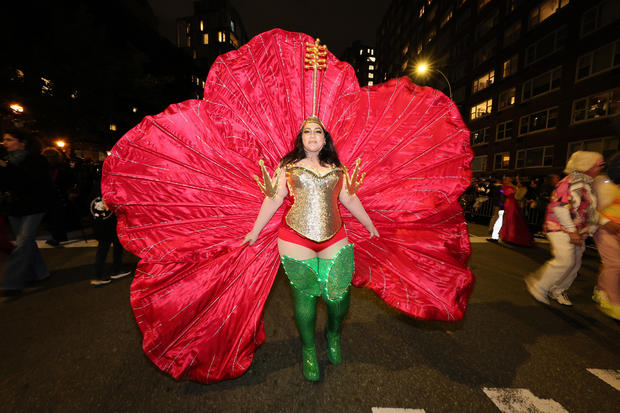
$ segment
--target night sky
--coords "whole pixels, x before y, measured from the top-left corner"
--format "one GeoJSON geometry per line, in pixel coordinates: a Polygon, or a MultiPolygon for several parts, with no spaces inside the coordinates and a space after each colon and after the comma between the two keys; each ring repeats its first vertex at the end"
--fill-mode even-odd
{"type": "MultiPolygon", "coordinates": [[[[264,0],[231,0],[231,4],[237,9],[250,38],[259,33],[275,28],[307,33],[315,37],[319,37],[332,53],[338,55],[355,40],[360,40],[374,47],[376,32],[390,3],[390,0],[264,0]]],[[[158,19],[160,32],[176,44],[176,18],[193,15],[192,0],[149,0],[154,12],[158,19]]]]}

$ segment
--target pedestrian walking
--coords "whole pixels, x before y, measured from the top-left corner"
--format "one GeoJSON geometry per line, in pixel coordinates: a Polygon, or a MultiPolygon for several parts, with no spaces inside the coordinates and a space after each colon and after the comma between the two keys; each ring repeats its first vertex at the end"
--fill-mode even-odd
{"type": "Polygon", "coordinates": [[[10,254],[0,280],[0,288],[2,296],[19,296],[28,281],[38,281],[47,278],[50,274],[36,244],[37,231],[53,197],[51,176],[48,161],[34,147],[34,138],[23,130],[17,129],[7,129],[3,134],[2,142],[8,153],[4,159],[0,161],[0,180],[3,192],[10,198],[8,209],[8,219],[16,240],[16,247],[10,254]]]}
{"type": "Polygon", "coordinates": [[[620,320],[620,152],[609,160],[608,167],[608,176],[601,176],[595,180],[594,188],[597,198],[600,215],[599,223],[600,227],[594,236],[601,260],[601,268],[596,286],[593,293],[593,298],[602,312],[616,320],[620,320]]]}
{"type": "Polygon", "coordinates": [[[566,292],[572,284],[581,266],[581,261],[585,246],[585,239],[597,230],[598,217],[596,199],[592,191],[591,184],[594,178],[600,173],[603,163],[603,158],[601,154],[596,152],[578,151],[571,155],[564,172],[568,175],[558,183],[551,196],[550,202],[547,208],[544,229],[551,245],[553,258],[548,261],[535,273],[528,276],[525,280],[528,292],[538,301],[545,304],[550,304],[550,298],[565,306],[573,306],[566,292]]]}

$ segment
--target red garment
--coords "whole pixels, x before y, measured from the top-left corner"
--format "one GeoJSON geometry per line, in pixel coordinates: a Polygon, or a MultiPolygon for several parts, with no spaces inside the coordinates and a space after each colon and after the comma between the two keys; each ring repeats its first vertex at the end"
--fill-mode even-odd
{"type": "MultiPolygon", "coordinates": [[[[262,158],[271,172],[290,149],[301,124],[312,112],[312,71],[304,71],[305,42],[315,41],[309,35],[273,30],[257,36],[239,49],[217,58],[207,78],[204,100],[191,100],[170,106],[162,114],[147,117],[117,143],[104,165],[102,190],[105,201],[117,212],[119,237],[127,249],[141,258],[131,290],[131,306],[144,337],[143,350],[158,367],[177,378],[182,377],[207,383],[244,374],[250,364],[256,349],[265,339],[262,310],[279,266],[276,238],[284,207],[276,213],[253,246],[238,247],[245,234],[250,231],[264,198],[251,176],[260,173],[257,161],[262,158]]],[[[425,319],[458,320],[463,317],[474,278],[466,263],[470,255],[467,227],[457,199],[470,183],[472,154],[467,130],[455,105],[441,92],[418,86],[403,78],[360,89],[352,67],[327,53],[327,69],[318,74],[319,116],[333,136],[341,162],[351,168],[359,156],[367,176],[358,194],[382,237],[369,239],[367,231],[345,208],[340,208],[350,241],[356,245],[354,285],[373,289],[386,302],[411,316],[425,319]]]]}
{"type": "Polygon", "coordinates": [[[511,185],[503,185],[501,191],[505,195],[503,220],[501,229],[499,235],[503,242],[504,241],[523,246],[531,247],[535,245],[534,240],[530,232],[520,207],[515,199],[515,188],[511,185]]]}
{"type": "Polygon", "coordinates": [[[338,232],[331,238],[323,242],[316,242],[302,236],[287,225],[283,221],[278,230],[278,238],[282,240],[302,246],[312,250],[318,253],[319,252],[346,238],[347,236],[344,226],[342,226],[338,232]]]}

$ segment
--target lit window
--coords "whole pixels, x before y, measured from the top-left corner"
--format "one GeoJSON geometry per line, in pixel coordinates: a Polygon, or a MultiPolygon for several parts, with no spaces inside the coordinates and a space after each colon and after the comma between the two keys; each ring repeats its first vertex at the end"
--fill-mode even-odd
{"type": "Polygon", "coordinates": [[[521,117],[519,123],[519,136],[540,132],[553,129],[557,126],[558,114],[558,107],[553,107],[521,117]]]}
{"type": "Polygon", "coordinates": [[[134,106],[133,108],[132,106],[132,113],[137,113],[138,109],[138,108],[134,106]]]}
{"type": "Polygon", "coordinates": [[[363,54],[363,49],[360,49],[360,54],[359,52],[360,56],[363,54]]]}
{"type": "Polygon", "coordinates": [[[42,95],[53,96],[54,92],[54,84],[51,80],[41,77],[42,85],[41,89],[41,93],[42,95]]]}
{"type": "Polygon", "coordinates": [[[200,30],[201,32],[204,31],[204,21],[202,20],[200,20],[200,30]]]}
{"type": "Polygon", "coordinates": [[[209,35],[208,33],[204,33],[203,36],[203,44],[205,45],[209,44],[209,35]]]}
{"type": "Polygon", "coordinates": [[[479,0],[478,5],[478,9],[481,9],[489,3],[490,3],[491,0],[479,0]]]}
{"type": "Polygon", "coordinates": [[[503,68],[502,77],[505,78],[516,73],[518,68],[518,54],[515,54],[510,58],[503,63],[503,68]]]}
{"type": "Polygon", "coordinates": [[[370,54],[371,54],[371,49],[367,49],[367,53],[370,54]]]}
{"type": "Polygon", "coordinates": [[[374,78],[374,74],[372,73],[368,73],[368,77],[369,79],[373,79],[374,78]]]}
{"type": "Polygon", "coordinates": [[[497,170],[503,169],[507,169],[509,168],[510,158],[510,152],[501,152],[499,153],[495,153],[494,158],[494,169],[497,170]]]}
{"type": "Polygon", "coordinates": [[[481,129],[472,131],[470,136],[471,138],[471,146],[475,146],[487,144],[489,143],[490,133],[490,127],[488,127],[481,129]]]}
{"type": "Polygon", "coordinates": [[[481,77],[475,80],[474,80],[473,84],[472,93],[476,93],[490,86],[494,83],[494,74],[495,74],[494,70],[491,70],[491,71],[485,74],[481,77]]]}
{"type": "Polygon", "coordinates": [[[489,115],[492,111],[493,99],[489,99],[477,105],[471,107],[471,120],[473,120],[489,115]]]}
{"type": "Polygon", "coordinates": [[[368,81],[368,85],[370,86],[374,84],[373,81],[368,81]]]}
{"type": "Polygon", "coordinates": [[[368,68],[368,70],[372,70],[370,71],[374,70],[374,65],[369,65],[368,68]]]}
{"type": "Polygon", "coordinates": [[[194,49],[192,55],[194,60],[198,59],[197,58],[197,51],[195,50],[194,49]]]}
{"type": "Polygon", "coordinates": [[[422,18],[423,14],[424,16],[425,9],[424,5],[422,5],[419,11],[419,18],[422,18]]]}
{"type": "Polygon", "coordinates": [[[440,28],[443,28],[451,19],[453,15],[453,13],[451,9],[444,15],[444,16],[440,24],[440,28]]]}
{"type": "Polygon", "coordinates": [[[187,23],[186,26],[186,34],[189,35],[190,33],[191,27],[190,23],[187,23]]]}
{"type": "Polygon", "coordinates": [[[109,130],[112,131],[116,131],[117,129],[117,128],[116,124],[109,124],[109,130]]]}
{"type": "Polygon", "coordinates": [[[218,31],[218,42],[222,43],[226,42],[226,33],[222,31],[218,31]]]}
{"type": "Polygon", "coordinates": [[[375,62],[376,60],[376,58],[371,56],[367,58],[367,61],[370,62],[375,62]]]}
{"type": "Polygon", "coordinates": [[[620,114],[620,87],[612,90],[597,93],[574,101],[572,111],[572,123],[578,123],[597,120],[616,116],[616,115],[620,114]]]}
{"type": "Polygon", "coordinates": [[[540,4],[536,6],[530,11],[528,23],[528,30],[530,30],[534,27],[541,23],[555,13],[556,11],[565,6],[569,3],[569,0],[545,0],[540,4]]]}
{"type": "Polygon", "coordinates": [[[506,109],[514,105],[516,100],[516,88],[514,87],[500,93],[498,100],[498,111],[506,109]]]}

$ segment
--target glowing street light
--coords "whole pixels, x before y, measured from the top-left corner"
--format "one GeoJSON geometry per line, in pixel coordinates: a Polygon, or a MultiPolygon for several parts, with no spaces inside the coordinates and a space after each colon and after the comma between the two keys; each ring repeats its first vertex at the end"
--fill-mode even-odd
{"type": "Polygon", "coordinates": [[[13,113],[18,114],[20,114],[24,112],[24,107],[16,103],[13,103],[9,105],[9,107],[13,113]]]}
{"type": "Polygon", "coordinates": [[[66,144],[64,141],[60,140],[59,140],[55,142],[56,146],[58,146],[59,148],[63,148],[67,145],[66,144]]]}
{"type": "Polygon", "coordinates": [[[446,75],[438,69],[430,67],[426,62],[421,62],[416,65],[416,71],[419,75],[423,75],[425,74],[429,71],[433,71],[438,73],[444,78],[448,85],[449,91],[449,96],[451,100],[452,98],[452,92],[451,85],[446,75]]]}

